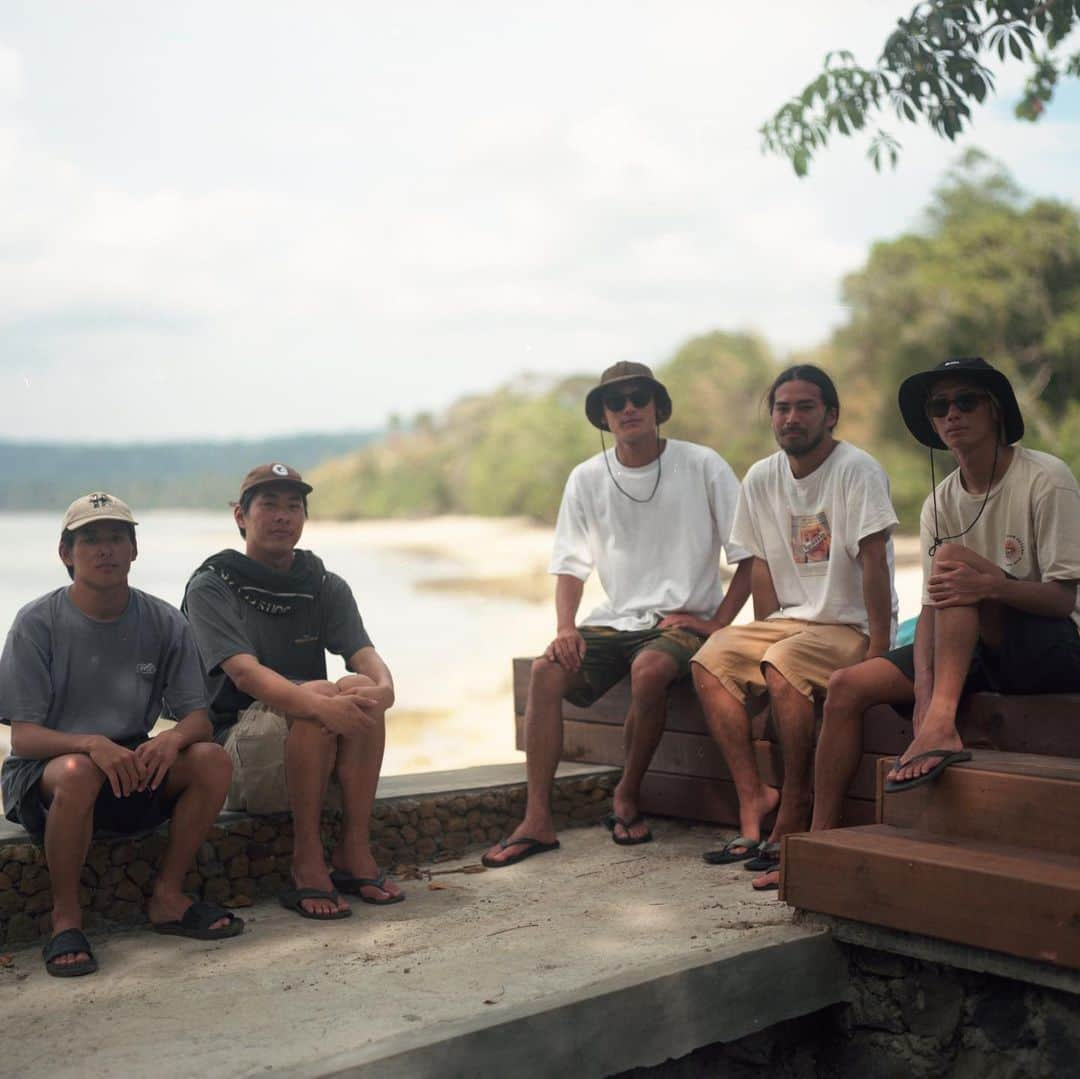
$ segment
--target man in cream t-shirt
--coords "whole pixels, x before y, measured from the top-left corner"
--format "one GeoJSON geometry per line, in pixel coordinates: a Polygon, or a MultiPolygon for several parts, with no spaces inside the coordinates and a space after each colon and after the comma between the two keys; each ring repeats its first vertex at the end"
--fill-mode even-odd
{"type": "Polygon", "coordinates": [[[926,497],[920,524],[925,590],[914,643],[840,673],[830,688],[819,744],[812,829],[837,827],[843,793],[858,763],[863,712],[877,703],[914,704],[914,740],[888,775],[884,789],[891,795],[933,780],[951,764],[969,758],[956,727],[957,708],[965,694],[981,689],[1017,694],[1080,692],[1080,601],[1080,487],[1067,465],[1057,457],[1016,445],[1025,430],[1022,414],[1007,377],[980,358],[957,358],[908,377],[899,388],[899,406],[907,428],[927,448],[951,451],[959,466],[926,497]]]}
{"type": "Polygon", "coordinates": [[[783,834],[805,831],[810,821],[815,696],[822,696],[834,670],[888,651],[895,631],[897,601],[894,590],[891,533],[897,522],[885,473],[870,455],[832,436],[839,414],[839,400],[830,377],[813,365],[796,365],[778,375],[767,396],[772,426],[780,451],[752,466],[742,485],[732,540],[753,555],[752,583],[756,622],[717,630],[693,659],[694,682],[711,732],[724,754],[739,798],[740,836],[705,857],[712,865],[754,859],[757,867],[767,871],[754,887],[774,889],[777,874],[771,872],[783,834]],[[747,703],[751,696],[767,692],[784,755],[784,785],[780,795],[762,781],[754,756],[747,703]],[[779,812],[767,844],[761,841],[761,821],[775,810],[779,812]]]}
{"type": "Polygon", "coordinates": [[[724,459],[707,447],[660,437],[659,428],[673,410],[668,392],[645,365],[623,362],[608,369],[586,398],[585,411],[591,424],[613,435],[614,445],[575,467],[567,482],[559,514],[550,572],[556,576],[557,635],[532,668],[525,718],[528,785],[527,811],[521,824],[483,857],[484,864],[494,869],[558,847],[551,807],[551,786],[562,749],[562,699],[586,707],[629,673],[632,696],[626,722],[626,768],[613,796],[613,811],[607,822],[616,844],[629,845],[650,841],[651,833],[638,811],[640,784],[664,729],[667,687],[688,671],[690,659],[709,632],[732,621],[750,592],[747,552],[728,542],[738,494],[738,481],[724,459]],[[595,568],[607,597],[580,624],[576,619],[585,581],[595,568]],[[722,548],[729,563],[740,563],[725,597],[718,573],[722,548]]]}

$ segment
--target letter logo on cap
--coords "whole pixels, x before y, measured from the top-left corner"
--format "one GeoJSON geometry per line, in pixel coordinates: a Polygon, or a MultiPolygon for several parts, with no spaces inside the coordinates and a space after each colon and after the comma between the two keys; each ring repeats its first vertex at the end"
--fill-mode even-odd
{"type": "Polygon", "coordinates": [[[275,475],[282,476],[288,476],[289,469],[282,464],[276,463],[271,466],[271,470],[275,475]]]}

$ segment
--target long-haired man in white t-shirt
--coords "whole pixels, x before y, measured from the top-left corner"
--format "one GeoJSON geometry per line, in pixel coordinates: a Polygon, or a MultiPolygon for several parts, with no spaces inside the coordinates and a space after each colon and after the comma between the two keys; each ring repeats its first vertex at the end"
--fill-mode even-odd
{"type": "Polygon", "coordinates": [[[506,866],[559,847],[551,805],[551,787],[562,748],[562,700],[588,706],[629,673],[632,697],[626,720],[625,772],[615,790],[608,824],[617,845],[647,843],[653,836],[639,811],[640,785],[664,729],[667,686],[688,672],[690,659],[709,632],[732,621],[750,593],[748,554],[729,542],[739,485],[730,467],[712,448],[661,437],[658,428],[673,413],[670,395],[644,364],[621,362],[608,369],[585,399],[586,416],[602,432],[611,432],[614,444],[574,468],[567,482],[559,513],[550,572],[556,576],[557,634],[532,667],[525,715],[528,791],[526,814],[518,827],[486,853],[482,862],[491,869],[506,866]],[[605,602],[578,622],[577,616],[585,581],[595,569],[605,592],[605,602]],[[729,563],[739,563],[726,595],[719,579],[719,560],[722,547],[729,563]]]}
{"type": "Polygon", "coordinates": [[[752,867],[766,872],[753,882],[758,891],[776,888],[779,842],[784,835],[805,830],[810,821],[815,698],[822,698],[834,670],[888,651],[895,628],[896,610],[891,533],[897,523],[884,470],[870,455],[833,437],[840,406],[834,383],[824,371],[812,365],[796,365],[778,374],[766,397],[778,452],[752,466],[742,484],[732,540],[752,552],[755,622],[716,631],[693,660],[694,683],[712,734],[723,751],[739,801],[740,835],[704,858],[712,865],[754,860],[752,867]],[[784,780],[781,794],[763,782],[754,754],[747,703],[750,698],[767,692],[783,755],[784,780]],[[768,841],[761,836],[762,821],[776,810],[777,816],[768,841]]]}

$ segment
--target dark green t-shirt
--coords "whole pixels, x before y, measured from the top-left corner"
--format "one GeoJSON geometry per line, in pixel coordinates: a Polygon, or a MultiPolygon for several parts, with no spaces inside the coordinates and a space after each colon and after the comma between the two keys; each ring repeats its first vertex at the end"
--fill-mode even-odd
{"type": "MultiPolygon", "coordinates": [[[[347,660],[359,649],[372,646],[350,588],[340,576],[326,571],[315,603],[299,605],[296,610],[285,614],[267,613],[246,602],[210,568],[195,574],[187,588],[184,608],[193,630],[206,675],[210,698],[210,717],[219,742],[236,720],[238,712],[249,706],[253,699],[240,691],[222,669],[220,664],[235,655],[251,654],[263,665],[296,683],[326,678],[326,650],[347,660]]],[[[287,575],[282,574],[282,589],[286,587],[287,575]]]]}

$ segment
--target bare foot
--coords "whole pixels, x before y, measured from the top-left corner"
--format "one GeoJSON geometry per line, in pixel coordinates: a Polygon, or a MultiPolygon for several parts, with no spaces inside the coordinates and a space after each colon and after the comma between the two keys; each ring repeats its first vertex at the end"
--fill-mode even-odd
{"type": "Polygon", "coordinates": [[[636,819],[639,815],[636,799],[630,799],[621,793],[620,784],[613,793],[612,808],[612,813],[615,820],[613,831],[614,838],[626,841],[641,841],[650,831],[648,823],[643,819],[636,819]],[[634,822],[628,829],[621,821],[630,821],[634,822]]]}
{"type": "Polygon", "coordinates": [[[518,839],[527,837],[538,840],[543,843],[554,843],[556,839],[556,833],[550,818],[546,821],[531,822],[527,817],[506,839],[489,848],[483,857],[488,863],[501,864],[521,853],[521,846],[510,846],[504,847],[503,842],[508,843],[518,839]]]}
{"type": "MultiPolygon", "coordinates": [[[[82,928],[81,912],[71,915],[61,915],[54,910],[52,916],[52,936],[54,937],[65,930],[82,928]]],[[[85,952],[77,952],[63,953],[50,962],[56,966],[72,966],[86,961],[91,957],[85,952]]]]}
{"type": "MultiPolygon", "coordinates": [[[[160,889],[156,886],[147,907],[147,915],[152,924],[159,925],[180,920],[194,901],[182,892],[160,889]]],[[[219,919],[212,923],[209,929],[214,930],[228,926],[232,920],[227,916],[219,919]]]]}
{"type": "Polygon", "coordinates": [[[778,889],[780,878],[780,869],[776,869],[767,871],[752,880],[751,885],[755,891],[773,891],[778,889]]]}
{"type": "MultiPolygon", "coordinates": [[[[381,871],[369,848],[365,847],[351,856],[346,855],[343,845],[338,845],[331,854],[331,864],[334,869],[354,877],[374,879],[379,878],[381,871]]],[[[360,897],[371,900],[377,903],[381,902],[385,903],[403,894],[397,885],[387,878],[382,886],[370,885],[363,885],[359,892],[360,897]]]]}
{"type": "MultiPolygon", "coordinates": [[[[740,835],[748,839],[759,839],[761,835],[761,823],[779,807],[781,795],[779,791],[772,787],[763,784],[761,796],[754,803],[744,806],[740,804],[740,835]]],[[[747,853],[748,849],[740,845],[730,849],[729,853],[736,855],[747,853]]]]}
{"type": "MultiPolygon", "coordinates": [[[[302,864],[294,860],[292,864],[292,881],[297,889],[313,889],[329,893],[336,893],[327,868],[324,863],[314,867],[302,864]]],[[[304,898],[300,904],[303,909],[316,917],[327,917],[345,910],[349,910],[351,906],[339,895],[336,903],[330,899],[304,898]]]]}
{"type": "Polygon", "coordinates": [[[931,756],[910,765],[905,762],[924,753],[938,749],[950,751],[963,749],[963,744],[956,729],[954,715],[936,716],[928,710],[918,734],[905,752],[889,772],[887,778],[892,781],[900,782],[909,781],[927,773],[941,760],[941,756],[931,756]]]}

